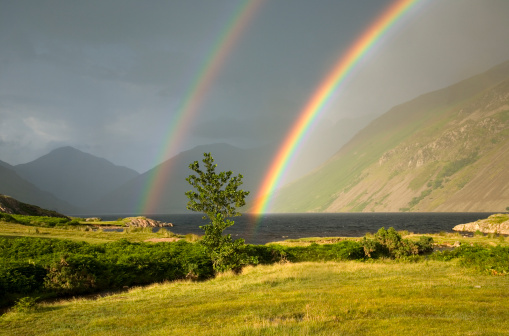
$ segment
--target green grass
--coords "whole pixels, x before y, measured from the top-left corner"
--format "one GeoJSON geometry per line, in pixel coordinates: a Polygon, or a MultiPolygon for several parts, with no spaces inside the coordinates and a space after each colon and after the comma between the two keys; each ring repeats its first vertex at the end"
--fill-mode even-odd
{"type": "Polygon", "coordinates": [[[121,232],[106,232],[101,229],[92,232],[92,226],[76,226],[48,228],[46,227],[38,227],[9,223],[0,221],[0,237],[28,237],[49,238],[68,239],[81,241],[85,241],[91,243],[103,243],[115,241],[124,238],[132,242],[138,242],[156,238],[166,238],[174,234],[164,229],[156,233],[152,233],[152,228],[126,228],[121,232]]]}
{"type": "Polygon", "coordinates": [[[499,224],[509,220],[509,214],[493,214],[495,215],[490,215],[485,221],[492,224],[499,224]]]}
{"type": "MultiPolygon", "coordinates": [[[[498,245],[505,246],[509,246],[509,237],[492,234],[483,234],[471,236],[467,235],[463,235],[459,232],[449,233],[451,232],[446,232],[434,234],[417,234],[403,231],[399,231],[403,239],[409,239],[413,241],[419,241],[420,237],[425,236],[432,237],[436,247],[446,247],[461,243],[462,244],[471,245],[478,244],[482,246],[494,246],[498,245]]],[[[362,238],[354,237],[307,237],[309,238],[291,239],[272,243],[285,246],[308,246],[314,243],[321,244],[327,244],[336,243],[343,240],[354,240],[358,241],[362,238]]]]}
{"type": "Polygon", "coordinates": [[[481,275],[473,270],[459,267],[455,262],[398,263],[385,261],[373,263],[352,262],[279,264],[267,266],[248,267],[238,276],[228,273],[206,282],[176,282],[131,289],[127,292],[96,299],[75,299],[48,304],[40,304],[34,312],[10,312],[0,317],[0,335],[245,335],[493,335],[507,335],[509,328],[509,277],[481,275]]]}

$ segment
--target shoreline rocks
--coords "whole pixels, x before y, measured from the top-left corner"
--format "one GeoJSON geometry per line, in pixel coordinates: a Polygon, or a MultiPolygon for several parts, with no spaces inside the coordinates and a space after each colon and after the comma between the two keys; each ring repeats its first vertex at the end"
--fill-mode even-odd
{"type": "Polygon", "coordinates": [[[173,227],[173,223],[167,223],[140,216],[136,217],[128,217],[124,219],[126,226],[133,227],[173,227]]]}
{"type": "Polygon", "coordinates": [[[474,232],[478,231],[486,233],[509,234],[509,215],[505,214],[494,214],[485,219],[474,222],[463,224],[456,225],[453,229],[455,231],[461,231],[474,232]]]}

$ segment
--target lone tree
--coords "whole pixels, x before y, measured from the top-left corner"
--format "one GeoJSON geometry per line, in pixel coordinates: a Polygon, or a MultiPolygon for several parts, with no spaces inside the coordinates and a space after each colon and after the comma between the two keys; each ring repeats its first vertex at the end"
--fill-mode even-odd
{"type": "Polygon", "coordinates": [[[219,272],[230,270],[237,272],[241,270],[242,266],[251,263],[256,263],[256,258],[250,257],[244,252],[245,247],[243,239],[232,240],[231,235],[223,235],[223,230],[235,224],[228,217],[241,216],[237,209],[245,204],[245,197],[250,193],[239,188],[242,183],[242,175],[233,176],[231,171],[216,173],[215,169],[217,165],[210,153],[204,153],[203,163],[206,171],[201,171],[199,161],[195,161],[188,167],[196,173],[185,178],[194,189],[185,193],[188,198],[187,209],[206,214],[202,217],[211,221],[208,225],[200,226],[205,233],[201,242],[206,248],[213,263],[214,269],[219,272]]]}

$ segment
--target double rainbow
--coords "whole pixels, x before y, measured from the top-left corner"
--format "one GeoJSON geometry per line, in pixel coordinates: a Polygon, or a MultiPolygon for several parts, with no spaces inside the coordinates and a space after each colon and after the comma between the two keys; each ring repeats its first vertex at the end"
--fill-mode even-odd
{"type": "MultiPolygon", "coordinates": [[[[190,126],[203,102],[205,97],[217,75],[242,34],[265,0],[245,0],[238,7],[232,16],[231,20],[226,24],[213,47],[211,52],[205,61],[189,89],[187,94],[177,110],[177,112],[172,119],[166,132],[167,136],[159,154],[158,154],[156,162],[161,162],[168,158],[179,146],[190,126]]],[[[153,213],[159,199],[166,186],[171,167],[170,164],[154,169],[149,177],[141,196],[137,213],[147,214],[153,213]]]]}
{"type": "Polygon", "coordinates": [[[259,214],[267,212],[274,191],[279,185],[283,175],[306,134],[336,91],[359,62],[377,43],[384,34],[414,5],[421,0],[397,0],[386,10],[374,22],[349,49],[345,55],[340,57],[332,70],[319,86],[303,109],[277,153],[266,175],[258,192],[252,212],[259,214]]]}

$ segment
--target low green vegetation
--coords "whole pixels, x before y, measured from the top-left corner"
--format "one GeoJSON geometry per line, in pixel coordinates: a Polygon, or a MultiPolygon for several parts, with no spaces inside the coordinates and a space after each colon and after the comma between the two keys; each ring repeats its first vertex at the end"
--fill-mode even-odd
{"type": "Polygon", "coordinates": [[[78,225],[80,224],[79,220],[75,219],[71,219],[67,217],[57,217],[37,216],[33,216],[12,214],[0,213],[0,220],[6,222],[15,223],[33,226],[48,227],[52,227],[74,225],[78,225]]]}
{"type": "Polygon", "coordinates": [[[2,222],[0,236],[5,227],[14,226],[21,230],[40,230],[34,237],[0,237],[0,295],[3,307],[12,306],[0,319],[0,335],[124,335],[137,334],[256,335],[260,334],[305,335],[362,334],[384,335],[397,333],[402,330],[410,334],[418,334],[425,330],[438,334],[477,330],[498,334],[509,327],[507,290],[509,275],[509,244],[504,236],[483,234],[471,237],[448,233],[423,236],[383,228],[362,238],[311,238],[264,245],[245,245],[243,252],[257,262],[256,266],[245,266],[233,273],[218,273],[205,247],[196,236],[176,242],[156,243],[131,242],[121,237],[158,234],[145,232],[136,233],[87,231],[58,227],[39,227],[2,222]],[[48,238],[62,231],[86,235],[104,234],[111,235],[106,244],[48,238]],[[96,299],[77,299],[46,304],[48,298],[71,297],[120,289],[118,294],[96,299]],[[164,283],[144,288],[125,289],[155,282],[164,283]],[[430,252],[437,243],[443,246],[458,246],[430,252]],[[435,322],[430,330],[429,318],[435,322]]]}
{"type": "MultiPolygon", "coordinates": [[[[0,238],[0,289],[1,305],[9,305],[26,296],[46,298],[70,295],[79,295],[123,288],[129,286],[184,279],[204,280],[212,278],[219,272],[206,246],[200,241],[193,243],[182,240],[171,243],[150,243],[130,242],[125,239],[102,244],[96,244],[57,239],[24,237],[26,238],[0,238]]],[[[498,274],[509,274],[509,246],[484,246],[476,244],[472,248],[459,244],[460,248],[449,251],[431,253],[433,249],[433,237],[421,236],[417,239],[403,238],[401,234],[392,228],[387,229],[381,228],[377,233],[355,240],[341,240],[327,244],[312,243],[306,246],[296,246],[276,244],[260,245],[245,245],[242,253],[254,264],[271,264],[281,262],[321,262],[355,260],[363,262],[381,260],[420,261],[424,258],[440,260],[460,259],[461,265],[474,267],[483,272],[498,274]]],[[[242,269],[230,268],[239,273],[242,269]]]]}
{"type": "Polygon", "coordinates": [[[505,335],[509,329],[509,304],[508,295],[509,277],[480,274],[474,270],[459,266],[456,261],[443,262],[432,260],[415,263],[403,263],[384,260],[374,263],[361,263],[357,261],[281,263],[245,267],[240,274],[226,273],[204,282],[195,282],[188,280],[158,284],[94,299],[75,298],[53,303],[40,303],[36,309],[25,312],[14,310],[0,317],[0,335],[172,335],[437,335],[505,335]]]}
{"type": "Polygon", "coordinates": [[[45,298],[67,295],[77,295],[122,288],[124,287],[185,278],[204,279],[210,278],[214,273],[211,262],[202,245],[181,241],[170,244],[132,243],[124,240],[103,244],[93,244],[66,240],[31,238],[5,239],[0,239],[0,291],[1,305],[9,304],[24,296],[37,296],[45,298]]]}
{"type": "Polygon", "coordinates": [[[98,226],[91,224],[67,225],[51,227],[26,225],[6,222],[0,222],[0,237],[10,238],[23,237],[51,238],[66,239],[77,241],[85,241],[89,243],[103,243],[116,241],[120,239],[125,239],[131,242],[140,242],[152,239],[170,238],[179,239],[183,239],[183,236],[176,235],[165,229],[161,229],[156,232],[150,227],[146,228],[136,227],[128,227],[112,230],[105,227],[98,226]]]}

